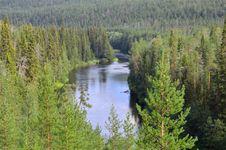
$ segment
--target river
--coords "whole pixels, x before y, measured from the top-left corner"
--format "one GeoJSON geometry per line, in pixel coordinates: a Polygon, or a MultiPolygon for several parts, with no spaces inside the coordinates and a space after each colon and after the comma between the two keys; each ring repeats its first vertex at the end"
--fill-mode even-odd
{"type": "Polygon", "coordinates": [[[107,135],[108,133],[106,129],[106,124],[105,123],[108,119],[111,108],[113,104],[118,114],[119,119],[124,120],[127,112],[131,111],[130,104],[130,96],[128,84],[127,80],[129,73],[128,62],[115,62],[109,65],[98,65],[92,66],[85,68],[80,69],[73,73],[74,79],[75,77],[76,87],[77,87],[75,93],[76,99],[79,99],[81,92],[87,91],[86,92],[89,99],[88,103],[92,105],[92,107],[87,109],[87,118],[95,129],[98,124],[102,130],[102,134],[107,135]]]}

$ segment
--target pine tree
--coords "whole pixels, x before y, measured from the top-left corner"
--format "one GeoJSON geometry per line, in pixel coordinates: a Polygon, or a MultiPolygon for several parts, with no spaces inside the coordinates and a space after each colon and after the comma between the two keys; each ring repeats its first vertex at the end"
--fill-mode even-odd
{"type": "Polygon", "coordinates": [[[20,32],[20,37],[17,42],[17,48],[16,46],[18,53],[17,51],[18,65],[18,73],[20,76],[21,77],[26,78],[27,70],[28,69],[27,64],[27,60],[26,56],[27,52],[27,45],[26,36],[24,32],[22,32],[21,34],[20,32]]]}
{"type": "Polygon", "coordinates": [[[28,84],[24,82],[23,85],[23,90],[21,91],[21,95],[25,95],[23,96],[22,107],[22,112],[20,122],[21,122],[20,126],[21,130],[21,137],[20,135],[21,143],[21,147],[24,149],[28,149],[37,148],[41,149],[41,141],[39,131],[39,125],[40,125],[38,121],[39,108],[38,97],[38,91],[37,84],[36,82],[28,83],[28,84]]]}
{"type": "Polygon", "coordinates": [[[77,109],[73,103],[73,100],[68,97],[66,93],[64,93],[63,95],[62,93],[60,100],[61,98],[59,110],[60,116],[59,125],[60,135],[59,133],[60,141],[60,146],[57,148],[66,150],[75,149],[79,147],[76,147],[76,144],[81,137],[77,134],[77,124],[76,122],[81,120],[76,119],[76,114],[79,118],[79,114],[77,114],[76,113],[76,109],[77,109]]]}
{"type": "Polygon", "coordinates": [[[152,88],[148,90],[148,95],[146,99],[145,99],[147,106],[143,111],[140,106],[137,106],[138,111],[142,119],[142,127],[140,128],[139,135],[138,146],[142,149],[159,149],[163,150],[172,149],[191,149],[194,145],[196,140],[188,135],[181,137],[184,131],[183,127],[186,122],[186,118],[189,113],[189,108],[183,111],[184,103],[184,89],[178,90],[177,89],[174,83],[172,83],[169,75],[169,64],[164,62],[164,56],[160,62],[156,70],[157,71],[154,79],[151,79],[150,84],[152,84],[152,88]]]}
{"type": "Polygon", "coordinates": [[[221,41],[219,39],[221,38],[221,34],[222,34],[221,28],[217,27],[212,27],[210,33],[210,41],[215,45],[215,49],[219,49],[221,44],[221,41]]]}
{"type": "Polygon", "coordinates": [[[49,32],[48,30],[48,42],[46,52],[47,50],[47,58],[46,60],[50,61],[52,65],[54,73],[54,77],[56,80],[58,76],[59,78],[58,67],[57,68],[58,64],[58,63],[60,59],[61,54],[60,50],[59,41],[59,37],[57,29],[53,26],[53,28],[52,26],[49,32]]]}
{"type": "Polygon", "coordinates": [[[58,139],[57,133],[58,133],[57,127],[59,116],[59,114],[57,110],[57,106],[58,102],[57,95],[55,91],[53,72],[50,64],[46,64],[39,78],[39,86],[38,84],[39,92],[39,117],[38,115],[39,120],[40,128],[39,126],[41,140],[42,140],[43,149],[52,150],[56,145],[56,143],[58,139]]]}
{"type": "Polygon", "coordinates": [[[177,64],[178,52],[178,43],[177,38],[173,30],[172,32],[171,30],[169,42],[170,52],[171,56],[170,54],[170,65],[171,77],[174,81],[176,79],[177,75],[177,66],[178,62],[177,64]]]}
{"type": "Polygon", "coordinates": [[[89,97],[88,93],[87,89],[88,91],[88,85],[82,84],[80,84],[79,87],[80,94],[79,98],[78,107],[81,109],[79,110],[86,111],[87,108],[91,108],[92,107],[88,102],[89,98],[88,95],[89,97]]]}
{"type": "Polygon", "coordinates": [[[0,54],[0,60],[4,61],[6,64],[6,66],[11,73],[14,74],[16,73],[16,52],[13,46],[12,37],[11,28],[8,21],[8,18],[6,18],[1,27],[1,37],[0,54]]]}
{"type": "Polygon", "coordinates": [[[64,47],[65,46],[67,53],[66,52],[69,62],[70,60],[70,64],[74,67],[78,64],[81,59],[80,54],[81,51],[77,51],[79,50],[77,49],[82,50],[79,48],[80,42],[78,35],[78,34],[75,29],[67,29],[64,34],[65,38],[63,39],[61,39],[63,43],[60,44],[63,45],[63,49],[64,47]]]}
{"type": "Polygon", "coordinates": [[[177,50],[180,55],[180,57],[184,49],[184,45],[185,46],[183,38],[180,37],[178,40],[177,50]]]}
{"type": "Polygon", "coordinates": [[[220,105],[219,111],[220,115],[226,125],[226,92],[226,19],[225,17],[224,27],[222,35],[222,42],[220,50],[219,50],[217,55],[218,65],[218,84],[217,99],[219,99],[220,105]]]}
{"type": "Polygon", "coordinates": [[[39,64],[35,48],[36,44],[35,46],[35,39],[32,26],[30,24],[28,27],[28,32],[31,33],[27,35],[29,35],[27,42],[28,42],[28,55],[29,53],[28,57],[29,71],[30,72],[29,75],[30,79],[33,80],[37,78],[37,76],[39,68],[39,64]]]}
{"type": "Polygon", "coordinates": [[[209,40],[204,37],[206,36],[202,35],[201,40],[200,47],[199,45],[198,51],[200,55],[200,75],[201,73],[200,79],[201,81],[199,87],[200,94],[198,95],[198,99],[200,102],[204,110],[203,110],[204,112],[206,108],[207,110],[209,92],[211,88],[212,81],[212,73],[215,68],[215,64],[214,63],[215,59],[214,56],[214,52],[209,40]]]}
{"type": "Polygon", "coordinates": [[[82,31],[81,36],[80,43],[81,41],[81,52],[82,50],[81,55],[82,61],[87,62],[93,59],[94,57],[94,55],[91,49],[89,40],[87,34],[86,36],[86,32],[82,31]]]}
{"type": "Polygon", "coordinates": [[[213,119],[210,117],[209,117],[204,127],[204,135],[202,137],[202,141],[204,141],[203,145],[201,146],[206,149],[219,150],[226,149],[226,144],[225,146],[226,138],[226,127],[224,123],[219,119],[213,119]]]}
{"type": "Polygon", "coordinates": [[[0,66],[1,71],[0,72],[0,149],[4,150],[15,149],[19,146],[20,134],[19,136],[20,130],[20,129],[18,125],[19,124],[20,114],[20,104],[21,96],[18,91],[19,91],[16,82],[14,75],[11,74],[6,71],[5,67],[0,66]]]}
{"type": "Polygon", "coordinates": [[[93,139],[95,139],[93,143],[92,142],[92,146],[93,148],[91,149],[96,149],[100,150],[104,149],[105,144],[104,146],[104,140],[101,134],[101,130],[99,126],[97,126],[94,131],[93,134],[93,139]]]}
{"type": "Polygon", "coordinates": [[[99,57],[99,44],[98,40],[99,36],[98,38],[98,31],[100,31],[96,29],[98,28],[89,28],[88,31],[89,40],[91,45],[91,48],[95,54],[96,57],[99,57]]]}
{"type": "Polygon", "coordinates": [[[68,81],[68,77],[69,71],[71,67],[69,60],[68,61],[67,51],[65,47],[65,45],[63,45],[61,49],[62,53],[62,54],[58,63],[58,71],[59,75],[58,75],[59,77],[58,78],[60,82],[65,83],[68,81]]]}
{"type": "Polygon", "coordinates": [[[102,44],[103,50],[103,54],[104,58],[107,58],[110,63],[112,61],[114,57],[114,53],[112,48],[110,44],[108,39],[107,34],[105,31],[101,31],[103,32],[102,35],[102,40],[103,40],[102,44]]]}
{"type": "Polygon", "coordinates": [[[115,109],[113,105],[110,111],[110,116],[108,118],[108,122],[106,122],[106,127],[110,134],[110,135],[107,145],[107,149],[111,150],[115,150],[122,149],[122,133],[120,131],[121,125],[121,121],[119,119],[115,109]]]}
{"type": "MultiPolygon", "coordinates": [[[[39,62],[36,51],[35,47],[36,45],[33,28],[32,25],[26,25],[23,27],[23,31],[21,34],[21,41],[18,46],[19,46],[20,52],[21,53],[20,55],[22,62],[24,59],[25,67],[25,75],[29,81],[35,80],[37,78],[39,67],[39,62]]],[[[23,67],[22,65],[21,67],[23,67]]]]}
{"type": "Polygon", "coordinates": [[[123,141],[124,149],[129,150],[130,150],[134,149],[135,145],[135,133],[134,135],[135,130],[135,126],[132,122],[131,117],[132,117],[130,113],[127,113],[126,118],[124,121],[123,126],[124,136],[123,141]]]}
{"type": "Polygon", "coordinates": [[[104,143],[102,136],[101,137],[99,128],[93,130],[90,123],[87,123],[86,118],[86,112],[80,109],[79,105],[75,102],[72,96],[72,91],[71,86],[65,86],[63,89],[62,93],[59,98],[60,99],[59,103],[59,107],[58,111],[59,111],[60,118],[57,123],[58,129],[59,130],[58,134],[59,140],[58,144],[57,149],[63,149],[67,150],[76,149],[103,149],[104,143]]]}

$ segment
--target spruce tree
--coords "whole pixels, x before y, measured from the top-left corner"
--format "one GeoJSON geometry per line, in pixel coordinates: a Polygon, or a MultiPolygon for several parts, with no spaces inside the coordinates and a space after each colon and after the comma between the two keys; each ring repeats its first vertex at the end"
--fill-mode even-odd
{"type": "Polygon", "coordinates": [[[189,109],[183,110],[184,104],[184,89],[178,90],[175,84],[171,82],[169,74],[169,64],[164,62],[164,56],[157,67],[155,77],[149,81],[152,87],[151,89],[148,89],[148,95],[146,99],[145,99],[147,106],[143,111],[139,105],[137,108],[142,120],[142,125],[140,129],[139,134],[138,146],[142,149],[159,149],[163,150],[174,149],[191,149],[194,145],[196,140],[188,135],[183,135],[184,130],[183,127],[186,122],[186,118],[189,113],[189,109]]]}
{"type": "Polygon", "coordinates": [[[94,55],[92,51],[90,46],[90,42],[86,33],[87,32],[82,31],[81,36],[80,43],[81,41],[81,52],[82,50],[81,55],[82,61],[87,62],[93,59],[94,57],[94,55]]]}
{"type": "Polygon", "coordinates": [[[59,113],[57,110],[57,103],[58,105],[57,95],[55,91],[55,84],[53,74],[53,72],[50,64],[46,64],[39,78],[39,84],[38,86],[39,90],[38,94],[39,102],[39,113],[38,120],[40,125],[39,127],[41,140],[42,140],[43,149],[51,150],[55,148],[57,145],[57,141],[59,137],[57,135],[58,131],[57,126],[59,117],[59,113]]]}
{"type": "Polygon", "coordinates": [[[5,150],[13,149],[17,149],[19,145],[20,135],[19,136],[20,130],[20,126],[18,126],[20,117],[21,99],[22,99],[20,94],[19,93],[19,88],[18,88],[16,83],[15,76],[8,72],[6,68],[1,66],[0,67],[1,71],[0,72],[0,149],[5,150]]]}
{"type": "Polygon", "coordinates": [[[108,118],[108,122],[106,122],[106,127],[110,134],[109,137],[110,135],[107,145],[107,149],[111,150],[115,150],[122,149],[122,134],[120,130],[121,126],[121,121],[119,119],[114,106],[113,105],[110,111],[110,116],[108,118]]]}
{"type": "Polygon", "coordinates": [[[123,123],[123,129],[124,133],[123,144],[124,145],[123,149],[130,150],[134,149],[135,147],[135,126],[132,122],[131,117],[132,117],[130,113],[127,113],[126,118],[123,123]]]}
{"type": "Polygon", "coordinates": [[[176,79],[177,75],[177,66],[178,62],[177,64],[178,54],[178,43],[177,38],[173,30],[172,32],[171,30],[169,42],[170,52],[170,65],[171,77],[174,81],[176,79]]]}
{"type": "Polygon", "coordinates": [[[0,50],[1,48],[0,55],[0,60],[1,60],[6,63],[6,66],[9,71],[13,74],[17,73],[16,72],[16,52],[13,46],[12,37],[11,28],[8,21],[8,18],[6,18],[1,27],[1,41],[0,50]]]}
{"type": "Polygon", "coordinates": [[[54,26],[52,27],[51,28],[49,32],[48,30],[48,42],[46,52],[47,50],[47,60],[51,62],[53,68],[52,68],[54,72],[54,77],[56,80],[59,75],[58,70],[58,63],[60,59],[60,57],[61,51],[60,53],[59,38],[58,31],[54,26]]]}
{"type": "Polygon", "coordinates": [[[221,47],[218,52],[217,56],[218,64],[218,84],[217,99],[219,99],[220,105],[219,112],[220,116],[223,120],[226,125],[226,92],[226,19],[225,17],[224,26],[224,27],[222,35],[222,40],[221,47]]]}
{"type": "Polygon", "coordinates": [[[20,126],[21,130],[21,137],[20,135],[21,147],[24,149],[34,149],[39,147],[40,150],[41,148],[41,140],[39,132],[39,126],[40,126],[38,118],[39,113],[39,109],[38,90],[39,90],[37,84],[39,83],[35,82],[29,83],[28,84],[24,82],[23,85],[24,86],[20,88],[24,90],[21,91],[21,95],[23,95],[22,107],[21,112],[21,117],[20,122],[21,122],[20,126]]]}
{"type": "Polygon", "coordinates": [[[19,47],[21,50],[21,58],[26,60],[25,63],[26,63],[25,65],[26,67],[25,74],[28,80],[31,81],[37,79],[38,72],[39,68],[39,62],[35,47],[36,45],[35,36],[34,38],[34,33],[32,25],[26,25],[23,27],[23,31],[21,37],[22,40],[20,44],[19,43],[19,47]],[[25,35],[25,40],[24,38],[25,35]]]}
{"type": "Polygon", "coordinates": [[[39,68],[39,63],[38,58],[36,52],[35,46],[36,46],[34,34],[33,29],[31,25],[28,25],[28,33],[30,33],[27,41],[28,43],[28,55],[29,53],[28,57],[29,71],[29,76],[31,80],[33,80],[37,78],[37,76],[39,68]]]}
{"type": "Polygon", "coordinates": [[[88,85],[82,84],[80,84],[78,88],[79,88],[80,94],[79,98],[78,107],[81,109],[79,110],[84,110],[84,111],[88,108],[89,108],[93,107],[88,103],[89,99],[88,95],[89,97],[88,90],[88,85]]]}
{"type": "Polygon", "coordinates": [[[202,143],[201,143],[203,148],[206,149],[219,150],[226,149],[226,144],[225,146],[226,138],[226,127],[224,123],[219,119],[212,119],[210,116],[207,120],[206,124],[204,126],[204,130],[203,128],[204,134],[201,140],[204,142],[202,143]]]}
{"type": "Polygon", "coordinates": [[[59,75],[58,79],[60,82],[65,83],[68,81],[68,77],[69,71],[71,67],[69,60],[68,61],[67,51],[65,47],[65,45],[63,45],[61,49],[62,53],[62,54],[59,60],[58,65],[58,77],[59,75]]]}
{"type": "Polygon", "coordinates": [[[210,35],[210,41],[215,45],[215,49],[219,49],[221,44],[221,40],[219,40],[221,37],[222,31],[220,27],[212,27],[210,33],[209,37],[210,35]]]}
{"type": "Polygon", "coordinates": [[[57,149],[63,149],[67,150],[76,149],[103,149],[104,143],[103,138],[101,137],[99,128],[93,129],[92,130],[91,124],[86,121],[86,112],[80,109],[80,108],[71,95],[72,95],[72,91],[71,86],[65,86],[61,92],[62,92],[59,96],[60,101],[59,102],[59,108],[58,108],[60,119],[58,119],[57,126],[59,131],[57,134],[59,138],[58,143],[57,149]]]}
{"type": "Polygon", "coordinates": [[[110,63],[112,61],[114,57],[114,53],[112,48],[110,44],[108,39],[107,34],[105,31],[101,31],[103,32],[102,35],[102,40],[103,54],[104,58],[107,58],[110,63]]]}
{"type": "MultiPolygon", "coordinates": [[[[69,98],[67,94],[65,93],[63,93],[60,97],[61,101],[60,102],[59,112],[60,116],[59,124],[58,124],[60,132],[59,133],[60,143],[58,149],[63,149],[67,150],[74,149],[78,148],[76,143],[79,141],[80,135],[77,134],[77,123],[78,119],[76,119],[76,114],[78,118],[79,116],[80,115],[75,113],[77,112],[76,109],[77,109],[73,103],[73,100],[69,98]]],[[[81,121],[80,119],[79,121],[81,121]]]]}

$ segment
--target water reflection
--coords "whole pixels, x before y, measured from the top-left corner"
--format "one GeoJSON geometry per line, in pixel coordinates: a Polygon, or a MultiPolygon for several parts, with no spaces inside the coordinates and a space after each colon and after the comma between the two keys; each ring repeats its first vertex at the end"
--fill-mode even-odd
{"type": "Polygon", "coordinates": [[[134,118],[135,122],[138,124],[140,124],[140,118],[139,120],[140,115],[139,117],[138,112],[136,108],[137,102],[138,98],[137,100],[137,95],[132,92],[130,92],[130,103],[131,113],[134,118]]]}
{"type": "Polygon", "coordinates": [[[89,102],[92,106],[87,112],[87,117],[90,121],[94,128],[98,125],[101,127],[103,134],[107,134],[105,126],[105,122],[107,121],[112,104],[114,105],[119,116],[121,120],[125,119],[127,112],[131,111],[130,105],[130,94],[128,85],[127,80],[129,74],[128,63],[126,62],[124,63],[114,63],[110,65],[98,65],[86,68],[81,69],[76,72],[74,72],[74,76],[70,76],[76,79],[76,86],[77,88],[75,93],[77,100],[81,95],[81,91],[80,86],[83,85],[89,94],[89,102]]]}
{"type": "Polygon", "coordinates": [[[100,85],[102,83],[106,83],[107,81],[107,73],[105,67],[103,70],[102,68],[99,72],[100,76],[99,74],[99,79],[100,85]]]}

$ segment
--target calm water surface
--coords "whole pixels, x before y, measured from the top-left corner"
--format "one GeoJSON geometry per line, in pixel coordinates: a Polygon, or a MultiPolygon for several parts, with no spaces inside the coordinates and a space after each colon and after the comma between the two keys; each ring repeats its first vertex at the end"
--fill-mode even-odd
{"type": "Polygon", "coordinates": [[[76,80],[76,86],[77,88],[75,94],[77,99],[79,99],[82,89],[87,91],[89,99],[88,103],[93,106],[87,110],[87,118],[91,123],[93,127],[100,126],[103,134],[107,134],[107,131],[105,127],[105,122],[107,121],[111,107],[114,105],[116,109],[118,115],[121,120],[123,120],[128,112],[131,111],[130,106],[130,96],[129,89],[127,81],[128,75],[129,75],[128,62],[120,63],[116,62],[109,65],[99,65],[93,66],[86,68],[81,69],[76,71],[74,75],[76,80]]]}

